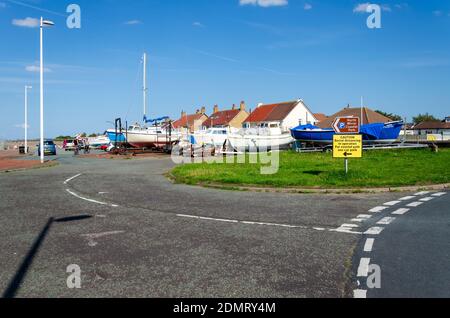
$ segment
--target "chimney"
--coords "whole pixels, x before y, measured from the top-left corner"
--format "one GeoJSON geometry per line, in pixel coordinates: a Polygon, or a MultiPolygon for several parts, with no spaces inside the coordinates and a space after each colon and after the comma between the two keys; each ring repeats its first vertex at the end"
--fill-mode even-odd
{"type": "Polygon", "coordinates": [[[201,110],[201,114],[205,114],[206,112],[206,107],[202,107],[201,110]]]}
{"type": "Polygon", "coordinates": [[[240,110],[242,111],[246,111],[246,106],[245,101],[241,101],[240,106],[240,110]]]}
{"type": "Polygon", "coordinates": [[[234,103],[232,106],[232,110],[236,110],[236,105],[234,103]]]}
{"type": "Polygon", "coordinates": [[[218,105],[215,105],[213,111],[214,114],[219,112],[219,108],[218,105]]]}
{"type": "Polygon", "coordinates": [[[257,108],[258,108],[263,105],[265,104],[262,103],[258,103],[257,108]]]}
{"type": "Polygon", "coordinates": [[[183,118],[187,115],[185,111],[182,111],[181,114],[181,118],[183,118]]]}

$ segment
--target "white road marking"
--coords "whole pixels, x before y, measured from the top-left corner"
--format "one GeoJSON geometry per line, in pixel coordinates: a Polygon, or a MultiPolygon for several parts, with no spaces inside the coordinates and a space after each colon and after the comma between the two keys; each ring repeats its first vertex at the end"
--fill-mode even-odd
{"type": "Polygon", "coordinates": [[[398,204],[402,202],[400,201],[389,201],[391,202],[384,203],[384,205],[389,206],[393,206],[398,204]]]}
{"type": "Polygon", "coordinates": [[[432,195],[432,196],[437,197],[438,197],[442,196],[446,194],[446,192],[441,192],[433,194],[432,195]]]}
{"type": "Polygon", "coordinates": [[[378,213],[388,208],[384,206],[379,206],[374,208],[370,210],[369,211],[369,212],[374,213],[378,213]]]}
{"type": "Polygon", "coordinates": [[[416,196],[421,196],[426,195],[430,193],[430,191],[421,191],[423,192],[419,192],[414,195],[416,196]]]}
{"type": "Polygon", "coordinates": [[[354,298],[357,299],[363,299],[367,298],[367,290],[366,290],[356,289],[358,290],[354,290],[354,298]]]}
{"type": "Polygon", "coordinates": [[[373,248],[373,247],[375,240],[374,238],[368,238],[366,241],[364,248],[364,252],[372,252],[373,248]]]}
{"type": "Polygon", "coordinates": [[[222,222],[229,223],[238,223],[250,225],[254,225],[271,226],[289,228],[298,228],[307,229],[307,227],[303,226],[285,224],[269,223],[265,222],[243,221],[229,219],[225,219],[206,217],[182,214],[177,214],[178,217],[190,218],[194,219],[212,221],[222,222]]]}
{"type": "Polygon", "coordinates": [[[112,231],[108,232],[99,233],[89,234],[85,234],[80,236],[87,238],[88,242],[88,244],[90,247],[94,247],[99,244],[94,240],[101,238],[102,237],[108,236],[125,233],[125,231],[112,231]]]}
{"type": "Polygon", "coordinates": [[[314,230],[320,231],[324,231],[327,229],[318,227],[313,227],[314,230]]]}
{"type": "Polygon", "coordinates": [[[360,235],[364,233],[360,232],[352,231],[352,229],[347,227],[340,227],[336,229],[332,229],[328,231],[333,232],[334,232],[350,234],[355,234],[360,235]]]}
{"type": "Polygon", "coordinates": [[[342,224],[341,227],[344,228],[355,228],[359,227],[359,225],[351,224],[342,224]]]}
{"type": "Polygon", "coordinates": [[[369,229],[363,234],[370,235],[378,235],[385,229],[382,227],[373,227],[369,229]]]}
{"type": "Polygon", "coordinates": [[[89,202],[98,204],[108,206],[114,207],[118,207],[118,205],[112,204],[107,203],[91,199],[83,197],[75,193],[68,189],[65,190],[70,194],[75,197],[89,202]]]}
{"type": "Polygon", "coordinates": [[[357,216],[358,217],[351,220],[353,222],[363,222],[371,218],[372,216],[373,215],[361,214],[357,216]]]}
{"type": "Polygon", "coordinates": [[[401,198],[398,200],[402,201],[406,201],[411,200],[415,198],[415,196],[408,196],[401,198]]]}
{"type": "Polygon", "coordinates": [[[357,277],[367,277],[368,275],[369,270],[370,258],[361,258],[360,263],[358,269],[357,277]]]}
{"type": "Polygon", "coordinates": [[[427,198],[423,198],[418,201],[427,202],[428,202],[434,199],[434,197],[425,197],[427,198]]]}
{"type": "Polygon", "coordinates": [[[401,208],[397,210],[392,213],[394,215],[403,215],[411,210],[406,208],[405,208],[401,208]]]}
{"type": "Polygon", "coordinates": [[[83,174],[80,174],[82,173],[78,174],[64,181],[64,184],[66,184],[75,179],[76,178],[77,178],[83,174]]]}
{"type": "Polygon", "coordinates": [[[417,207],[423,204],[423,202],[422,202],[416,201],[418,202],[413,202],[407,205],[407,207],[417,207]]]}
{"type": "Polygon", "coordinates": [[[388,225],[392,223],[396,218],[392,217],[386,217],[382,219],[376,224],[383,225],[388,225]]]}

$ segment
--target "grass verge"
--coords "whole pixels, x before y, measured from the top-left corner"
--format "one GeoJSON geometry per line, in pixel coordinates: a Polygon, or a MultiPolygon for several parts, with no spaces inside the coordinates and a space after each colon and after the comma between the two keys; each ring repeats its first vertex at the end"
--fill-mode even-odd
{"type": "Polygon", "coordinates": [[[267,175],[261,174],[261,166],[267,166],[260,163],[250,164],[247,155],[246,163],[207,163],[185,164],[176,167],[170,172],[177,182],[195,185],[200,184],[206,185],[210,184],[237,185],[288,188],[289,187],[322,188],[347,188],[420,186],[450,183],[450,149],[441,149],[438,153],[434,153],[427,149],[410,149],[406,150],[394,150],[372,151],[365,152],[362,159],[349,159],[349,175],[344,174],[344,159],[333,159],[331,153],[313,153],[301,154],[289,151],[279,153],[279,168],[277,173],[267,175]]]}

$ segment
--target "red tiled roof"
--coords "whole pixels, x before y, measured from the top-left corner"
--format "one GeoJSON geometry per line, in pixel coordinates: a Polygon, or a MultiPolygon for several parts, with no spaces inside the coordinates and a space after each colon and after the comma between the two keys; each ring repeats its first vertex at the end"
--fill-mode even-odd
{"type": "Polygon", "coordinates": [[[239,108],[235,110],[230,110],[220,111],[210,116],[203,124],[203,126],[207,127],[218,126],[225,126],[229,125],[230,121],[232,121],[240,112],[239,108]]]}
{"type": "Polygon", "coordinates": [[[244,123],[266,122],[271,121],[277,121],[285,119],[297,105],[299,101],[294,101],[292,102],[288,102],[276,104],[264,105],[260,106],[252,112],[244,123]]]}
{"type": "MultiPolygon", "coordinates": [[[[321,121],[316,125],[321,128],[331,128],[336,118],[341,117],[356,117],[361,118],[361,108],[346,108],[333,115],[328,117],[323,121],[321,121]]],[[[391,119],[376,112],[366,107],[363,110],[363,117],[362,124],[383,123],[392,122],[391,119]]]]}
{"type": "Polygon", "coordinates": [[[191,115],[184,116],[173,123],[173,127],[176,129],[183,127],[186,127],[194,124],[195,121],[200,120],[201,120],[204,115],[206,118],[206,115],[202,114],[193,114],[191,115]]]}
{"type": "Polygon", "coordinates": [[[322,113],[316,113],[315,115],[314,113],[314,117],[319,121],[317,122],[321,122],[327,119],[329,117],[322,113]]]}
{"type": "Polygon", "coordinates": [[[418,124],[414,126],[414,130],[433,129],[450,129],[450,123],[446,122],[434,121],[427,121],[418,124]]]}

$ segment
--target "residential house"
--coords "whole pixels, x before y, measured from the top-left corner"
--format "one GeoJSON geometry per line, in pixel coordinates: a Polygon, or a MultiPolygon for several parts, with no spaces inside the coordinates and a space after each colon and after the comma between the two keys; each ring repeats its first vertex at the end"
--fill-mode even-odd
{"type": "Polygon", "coordinates": [[[207,108],[203,107],[202,106],[201,110],[196,110],[198,111],[194,114],[190,114],[189,116],[186,112],[182,111],[181,115],[180,119],[179,119],[173,123],[173,128],[176,130],[183,132],[188,131],[192,133],[192,132],[203,129],[202,128],[204,123],[208,118],[208,117],[205,113],[207,108]]]}
{"type": "Polygon", "coordinates": [[[280,127],[284,132],[299,125],[310,124],[316,124],[318,120],[302,100],[292,101],[265,105],[261,104],[255,109],[245,121],[244,124],[244,128],[263,127],[269,127],[271,128],[280,127]]]}
{"type": "Polygon", "coordinates": [[[348,106],[335,114],[328,117],[324,120],[319,122],[317,126],[324,129],[328,128],[332,128],[334,122],[336,118],[343,117],[357,117],[361,119],[361,124],[384,123],[392,122],[391,119],[372,110],[366,107],[352,107],[348,106]]]}
{"type": "Polygon", "coordinates": [[[443,137],[447,137],[444,139],[450,138],[450,117],[448,117],[442,121],[428,121],[420,123],[414,126],[413,128],[415,135],[423,136],[432,135],[440,135],[443,137]]]}
{"type": "Polygon", "coordinates": [[[241,102],[239,108],[235,105],[232,106],[232,109],[220,111],[218,105],[214,106],[213,114],[203,123],[203,127],[208,128],[238,128],[236,129],[242,128],[242,124],[249,115],[249,114],[246,110],[245,102],[241,102]]]}
{"type": "Polygon", "coordinates": [[[319,123],[324,121],[329,117],[322,113],[315,113],[314,116],[317,120],[317,123],[319,123]]]}

